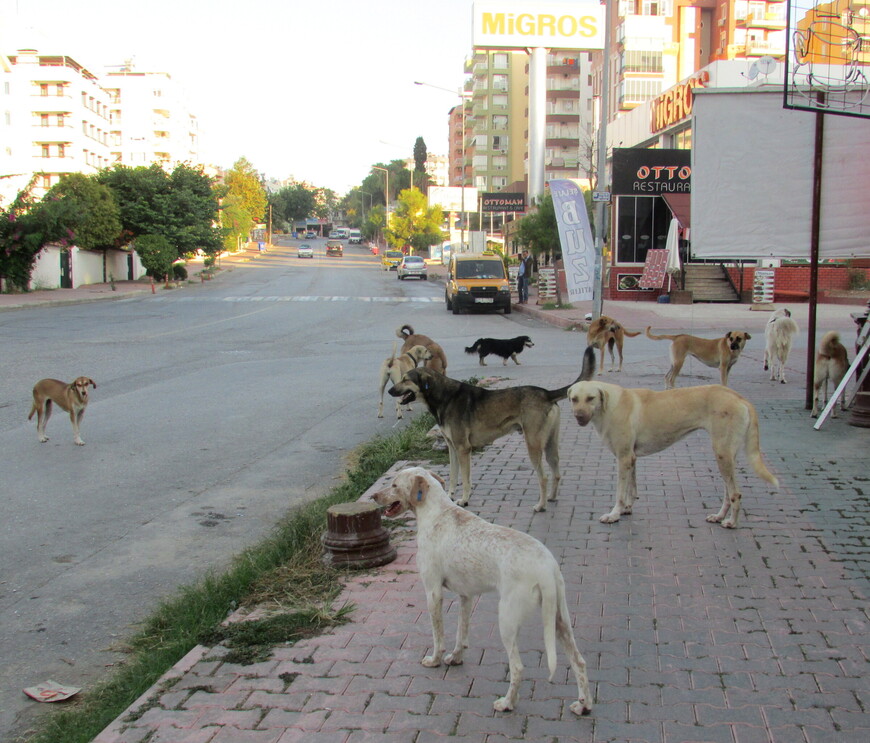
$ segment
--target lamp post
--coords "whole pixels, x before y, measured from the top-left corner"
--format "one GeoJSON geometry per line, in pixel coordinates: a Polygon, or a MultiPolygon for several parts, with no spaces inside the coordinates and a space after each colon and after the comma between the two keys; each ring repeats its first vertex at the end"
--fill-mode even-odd
{"type": "Polygon", "coordinates": [[[428,87],[450,93],[459,95],[461,102],[461,158],[462,162],[461,195],[461,237],[460,252],[464,251],[465,239],[465,222],[466,218],[465,207],[466,167],[466,100],[469,98],[462,88],[455,90],[419,81],[414,81],[415,85],[428,87]]]}

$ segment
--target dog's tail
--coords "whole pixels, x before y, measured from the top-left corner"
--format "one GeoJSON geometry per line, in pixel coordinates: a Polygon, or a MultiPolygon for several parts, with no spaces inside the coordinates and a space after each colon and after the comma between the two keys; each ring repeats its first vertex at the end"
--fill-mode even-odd
{"type": "Polygon", "coordinates": [[[581,381],[587,381],[593,378],[595,369],[595,356],[594,347],[590,345],[584,351],[580,374],[573,382],[559,389],[547,391],[549,400],[554,402],[566,398],[570,387],[581,381]]]}
{"type": "Polygon", "coordinates": [[[478,339],[472,346],[464,348],[467,354],[473,354],[477,353],[482,339],[478,339]]]}
{"type": "Polygon", "coordinates": [[[37,407],[35,401],[32,405],[32,407],[27,419],[31,420],[34,415],[37,411],[37,407]]]}
{"type": "Polygon", "coordinates": [[[819,346],[819,354],[830,357],[836,355],[837,347],[842,345],[839,333],[835,331],[830,331],[823,336],[819,346]]]}
{"type": "Polygon", "coordinates": [[[656,335],[651,333],[651,326],[647,326],[645,333],[647,337],[653,340],[673,340],[678,336],[672,335],[656,335]]]}
{"type": "Polygon", "coordinates": [[[747,401],[746,404],[748,408],[749,415],[748,428],[745,440],[745,453],[756,474],[762,479],[770,483],[777,489],[779,488],[779,481],[768,469],[763,459],[760,447],[759,425],[758,420],[757,413],[753,405],[747,401]]]}
{"type": "Polygon", "coordinates": [[[409,324],[405,324],[396,329],[396,336],[403,340],[409,336],[414,334],[414,329],[409,324]]]}
{"type": "Polygon", "coordinates": [[[635,332],[629,331],[624,328],[623,327],[623,332],[625,336],[630,337],[636,337],[642,334],[641,330],[635,332]]]}
{"type": "Polygon", "coordinates": [[[558,585],[559,577],[558,568],[554,568],[554,574],[541,581],[538,585],[541,595],[541,606],[544,643],[550,680],[552,680],[557,667],[556,636],[559,615],[560,603],[565,601],[564,596],[564,584],[562,585],[561,598],[558,585]]]}

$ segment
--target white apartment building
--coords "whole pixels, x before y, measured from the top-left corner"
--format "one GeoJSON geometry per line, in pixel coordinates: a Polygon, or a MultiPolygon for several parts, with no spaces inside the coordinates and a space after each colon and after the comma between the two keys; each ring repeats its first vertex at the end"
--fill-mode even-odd
{"type": "Polygon", "coordinates": [[[0,102],[3,139],[0,145],[0,184],[0,193],[6,201],[25,185],[33,174],[38,175],[34,195],[41,196],[65,174],[76,172],[89,174],[109,165],[109,97],[94,74],[69,56],[43,53],[31,48],[0,57],[0,102]]]}
{"type": "Polygon", "coordinates": [[[101,80],[110,97],[110,130],[109,143],[112,164],[118,163],[130,166],[139,166],[157,163],[169,169],[180,163],[199,164],[199,137],[198,120],[187,108],[183,89],[166,72],[137,72],[129,62],[119,70],[107,72],[101,80]]]}

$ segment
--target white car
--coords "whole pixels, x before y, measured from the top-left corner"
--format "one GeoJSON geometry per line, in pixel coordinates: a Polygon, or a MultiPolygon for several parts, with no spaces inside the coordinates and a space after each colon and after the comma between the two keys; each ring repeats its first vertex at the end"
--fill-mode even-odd
{"type": "Polygon", "coordinates": [[[402,280],[409,277],[414,277],[423,280],[427,280],[427,267],[423,258],[419,256],[413,255],[404,257],[397,267],[397,279],[402,280]]]}
{"type": "Polygon", "coordinates": [[[314,253],[313,248],[307,244],[302,244],[298,246],[297,255],[298,258],[314,258],[314,253]]]}

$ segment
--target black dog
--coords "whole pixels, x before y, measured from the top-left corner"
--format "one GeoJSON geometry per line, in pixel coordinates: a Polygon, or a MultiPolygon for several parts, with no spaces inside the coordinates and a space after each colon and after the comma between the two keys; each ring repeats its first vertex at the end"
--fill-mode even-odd
{"type": "Polygon", "coordinates": [[[510,339],[479,338],[471,347],[465,347],[465,352],[469,354],[478,353],[480,365],[485,366],[484,358],[489,354],[500,356],[504,359],[504,366],[512,358],[518,364],[517,354],[521,353],[525,347],[532,348],[534,344],[529,336],[520,336],[510,339]]]}

